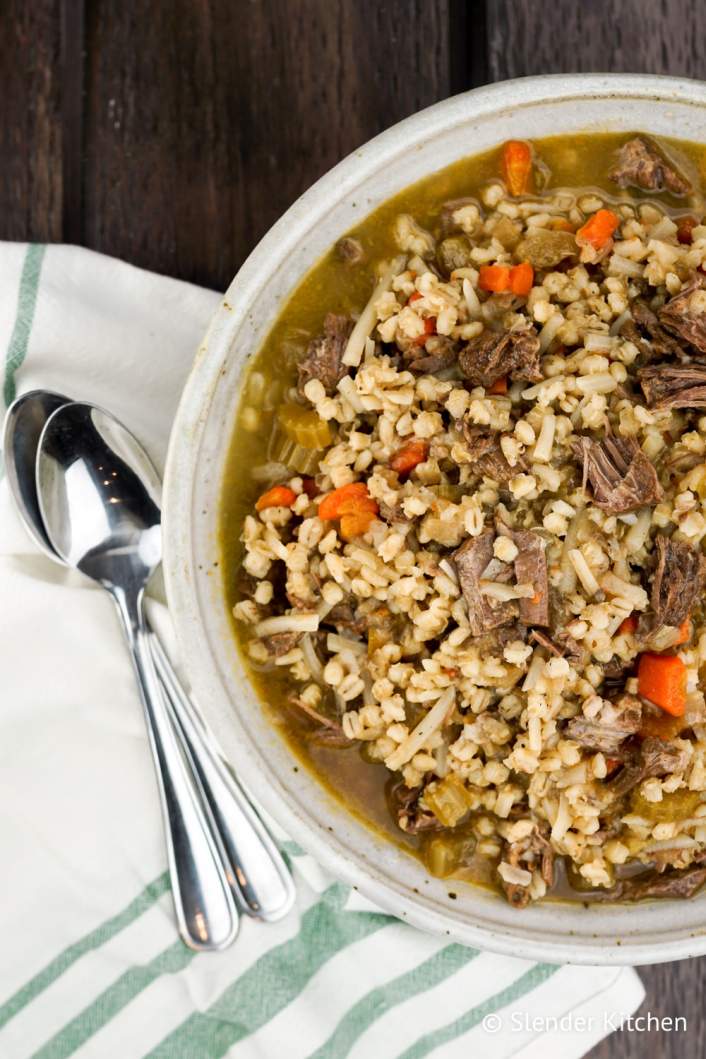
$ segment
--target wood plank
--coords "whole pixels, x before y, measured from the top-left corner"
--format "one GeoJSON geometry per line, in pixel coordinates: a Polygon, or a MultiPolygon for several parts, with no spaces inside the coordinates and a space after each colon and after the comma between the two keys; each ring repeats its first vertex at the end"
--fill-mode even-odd
{"type": "Polygon", "coordinates": [[[573,0],[490,0],[487,4],[487,26],[489,79],[493,81],[532,74],[595,71],[640,72],[698,77],[706,77],[706,55],[702,46],[706,30],[706,6],[686,0],[623,0],[617,6],[614,0],[593,0],[589,3],[577,3],[573,0]]]}
{"type": "Polygon", "coordinates": [[[703,1014],[703,997],[706,986],[706,958],[669,963],[637,969],[645,985],[647,996],[640,1010],[641,1014],[650,1013],[660,1019],[667,1017],[685,1017],[687,1026],[686,1032],[655,1029],[645,1032],[623,1030],[613,1034],[589,1052],[589,1059],[648,1059],[653,1056],[662,1059],[701,1059],[706,1053],[706,1021],[703,1014]]]}
{"type": "Polygon", "coordinates": [[[451,92],[449,0],[391,0],[383,6],[374,0],[307,0],[298,4],[277,0],[263,4],[237,0],[158,0],[138,0],[126,6],[98,0],[87,9],[86,209],[85,232],[87,244],[138,264],[223,288],[254,244],[296,197],[343,156],[387,126],[451,92]]]}
{"type": "Polygon", "coordinates": [[[62,149],[60,71],[60,25],[58,0],[4,0],[2,12],[2,30],[0,34],[0,70],[2,74],[2,97],[3,117],[0,123],[0,162],[3,171],[0,183],[0,235],[9,240],[51,240],[61,238],[62,208],[62,149]]]}

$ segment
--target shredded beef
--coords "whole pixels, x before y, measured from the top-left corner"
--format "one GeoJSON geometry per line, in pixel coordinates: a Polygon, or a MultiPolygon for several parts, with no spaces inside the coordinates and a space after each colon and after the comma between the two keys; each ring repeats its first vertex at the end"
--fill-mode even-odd
{"type": "Polygon", "coordinates": [[[643,741],[631,760],[627,761],[616,777],[608,782],[607,787],[616,798],[622,797],[645,779],[682,772],[687,764],[688,758],[686,750],[656,738],[648,737],[643,741]]]}
{"type": "Polygon", "coordinates": [[[642,137],[636,137],[624,144],[620,149],[616,165],[609,173],[610,179],[623,188],[633,185],[648,191],[660,191],[667,190],[676,195],[686,195],[691,189],[691,185],[657,150],[652,144],[642,137]]]}
{"type": "Polygon", "coordinates": [[[694,364],[673,365],[661,364],[644,368],[637,373],[649,408],[695,408],[706,407],[706,366],[694,364]]]}
{"type": "Polygon", "coordinates": [[[481,657],[502,657],[504,649],[509,643],[518,641],[525,642],[527,638],[528,628],[514,621],[509,624],[496,628],[480,637],[474,639],[474,644],[479,650],[481,657]]]}
{"type": "Polygon", "coordinates": [[[697,357],[706,355],[706,291],[704,291],[704,276],[698,276],[665,304],[659,312],[660,323],[684,342],[688,343],[697,357]]]}
{"type": "Polygon", "coordinates": [[[509,464],[500,447],[500,434],[485,427],[473,425],[469,421],[465,420],[459,424],[463,436],[474,473],[493,479],[499,482],[506,482],[526,469],[526,461],[521,458],[515,463],[514,467],[509,464]]]}
{"type": "Polygon", "coordinates": [[[539,629],[534,629],[530,634],[530,639],[547,650],[556,657],[564,657],[575,662],[583,657],[583,650],[578,642],[565,631],[560,630],[551,638],[539,629]]]}
{"type": "Polygon", "coordinates": [[[296,646],[303,634],[299,632],[282,632],[263,638],[263,643],[267,649],[268,653],[276,658],[278,658],[286,654],[296,646]]]}
{"type": "Polygon", "coordinates": [[[367,630],[367,621],[365,617],[358,614],[349,600],[343,599],[328,612],[322,620],[325,624],[334,626],[339,630],[346,630],[357,636],[361,635],[367,630]]]}
{"type": "Polygon", "coordinates": [[[396,503],[392,505],[382,501],[378,501],[378,514],[381,519],[389,524],[400,523],[404,523],[409,521],[400,503],[396,503]]]}
{"type": "Polygon", "coordinates": [[[675,357],[681,359],[684,355],[684,350],[678,341],[661,325],[657,316],[644,301],[637,299],[631,304],[631,318],[624,323],[620,331],[622,337],[634,343],[644,356],[651,359],[660,356],[675,357]]]}
{"type": "Polygon", "coordinates": [[[524,461],[518,461],[512,468],[503,454],[498,441],[491,451],[485,454],[476,461],[473,468],[476,473],[502,483],[507,482],[526,468],[524,461]]]}
{"type": "MultiPolygon", "coordinates": [[[[554,864],[555,854],[547,837],[536,827],[527,838],[513,843],[505,842],[503,859],[513,867],[524,867],[530,871],[538,865],[543,879],[548,889],[554,885],[554,864]]],[[[499,877],[499,883],[509,903],[516,908],[525,908],[530,900],[529,888],[515,883],[509,883],[499,877]]]]}
{"type": "Polygon", "coordinates": [[[336,252],[340,260],[349,265],[357,265],[362,263],[365,257],[365,253],[362,245],[360,241],[353,237],[343,237],[336,245],[336,252]]]}
{"type": "Polygon", "coordinates": [[[602,663],[602,667],[604,676],[604,680],[611,684],[623,682],[628,671],[633,667],[633,663],[620,658],[615,654],[608,662],[602,663]]]}
{"type": "Polygon", "coordinates": [[[652,871],[648,876],[622,880],[606,895],[612,900],[636,900],[652,898],[689,898],[695,895],[706,881],[706,866],[693,866],[682,872],[661,874],[652,871]]]}
{"type": "Polygon", "coordinates": [[[625,739],[639,731],[642,717],[642,703],[633,695],[625,695],[614,706],[617,713],[609,720],[589,719],[581,716],[571,719],[566,726],[564,735],[584,747],[604,753],[611,757],[617,756],[625,739]]]}
{"type": "Polygon", "coordinates": [[[333,746],[351,746],[352,742],[344,734],[340,724],[316,710],[297,696],[291,695],[287,700],[289,704],[304,715],[308,720],[313,721],[316,727],[311,730],[307,737],[317,742],[333,746]]]}
{"type": "Polygon", "coordinates": [[[582,435],[571,443],[576,458],[583,462],[583,481],[592,487],[594,504],[611,514],[620,514],[645,505],[655,505],[661,500],[663,494],[654,466],[632,437],[620,437],[608,435],[601,441],[594,441],[582,435]]]}
{"type": "Polygon", "coordinates": [[[650,599],[652,612],[650,632],[664,625],[678,627],[688,617],[696,600],[700,596],[703,584],[704,566],[701,554],[689,544],[659,535],[656,539],[657,564],[652,578],[650,599]]]}
{"type": "Polygon", "coordinates": [[[474,384],[489,387],[499,379],[509,376],[513,379],[537,382],[542,379],[539,363],[540,342],[537,335],[532,328],[515,331],[495,332],[486,330],[459,352],[459,365],[462,375],[474,384]]]}
{"type": "Polygon", "coordinates": [[[483,573],[493,557],[493,543],[495,535],[493,529],[488,527],[478,536],[469,538],[452,554],[462,592],[467,605],[470,629],[473,635],[478,636],[493,629],[511,622],[517,614],[517,608],[513,601],[496,604],[492,607],[488,598],[481,593],[480,581],[483,573]]]}
{"type": "Polygon", "coordinates": [[[387,801],[400,829],[410,834],[417,834],[428,831],[441,830],[443,826],[435,815],[429,811],[421,808],[419,804],[420,796],[423,790],[422,786],[413,788],[407,787],[402,780],[387,788],[387,801]]]}
{"type": "Polygon", "coordinates": [[[298,388],[302,395],[306,384],[310,379],[318,379],[323,385],[328,395],[333,394],[339,381],[346,373],[347,369],[341,362],[353,324],[347,317],[330,313],[325,317],[323,334],[311,341],[304,357],[298,366],[299,379],[298,388]]]}
{"type": "Polygon", "coordinates": [[[450,367],[456,363],[458,356],[458,344],[447,336],[431,335],[423,345],[411,345],[403,352],[404,366],[413,372],[421,374],[432,374],[450,367]]]}
{"type": "Polygon", "coordinates": [[[549,592],[547,566],[545,550],[546,542],[540,535],[530,530],[517,530],[509,533],[518,550],[518,554],[513,562],[517,584],[530,584],[534,590],[533,597],[519,599],[519,621],[528,626],[549,626],[549,592]]]}

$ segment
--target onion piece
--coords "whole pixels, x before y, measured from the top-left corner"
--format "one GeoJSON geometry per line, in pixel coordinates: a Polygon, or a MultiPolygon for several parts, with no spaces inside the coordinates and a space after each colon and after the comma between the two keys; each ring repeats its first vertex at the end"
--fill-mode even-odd
{"type": "Polygon", "coordinates": [[[299,645],[302,651],[303,657],[313,679],[320,683],[323,683],[323,667],[317,654],[312,640],[310,634],[305,634],[302,638],[299,645]]]}
{"type": "Polygon", "coordinates": [[[378,283],[355,325],[348,340],[342,359],[342,364],[352,367],[357,367],[361,362],[366,340],[375,326],[377,321],[376,304],[380,297],[390,289],[393,279],[404,270],[406,262],[406,255],[401,255],[394,258],[382,274],[378,283]]]}
{"type": "Polygon", "coordinates": [[[458,584],[457,572],[450,561],[446,559],[441,559],[438,564],[440,570],[444,573],[456,584],[458,584]]]}
{"type": "Polygon", "coordinates": [[[464,278],[462,285],[463,292],[469,316],[473,320],[479,319],[481,315],[481,304],[476,291],[468,278],[464,278]]]}
{"type": "Polygon", "coordinates": [[[593,596],[600,591],[600,587],[583,554],[578,548],[573,548],[568,551],[568,559],[572,564],[579,580],[588,595],[593,596]]]}
{"type": "Polygon", "coordinates": [[[480,579],[480,590],[483,595],[501,602],[506,602],[523,598],[532,598],[535,594],[535,589],[529,585],[510,585],[500,582],[491,581],[480,579]]]}
{"type": "Polygon", "coordinates": [[[556,336],[558,331],[565,322],[565,317],[559,312],[552,314],[543,326],[539,333],[540,351],[542,353],[546,352],[556,336]]]}
{"type": "Polygon", "coordinates": [[[586,509],[583,508],[577,512],[569,525],[564,542],[561,559],[562,575],[559,588],[564,595],[573,592],[576,586],[576,571],[569,559],[569,551],[575,548],[580,530],[587,517],[586,509]]]}
{"type": "Polygon", "coordinates": [[[645,845],[640,851],[640,853],[646,853],[659,852],[664,850],[679,849],[690,849],[700,844],[695,839],[682,835],[669,839],[651,842],[645,845]]]}
{"type": "Polygon", "coordinates": [[[386,767],[392,771],[398,771],[412,758],[434,732],[441,728],[454,705],[455,695],[455,687],[450,687],[445,690],[431,709],[420,721],[412,731],[385,761],[386,767]]]}
{"type": "Polygon", "coordinates": [[[367,654],[367,645],[361,640],[351,638],[334,633],[328,633],[326,644],[328,650],[334,652],[341,652],[345,650],[349,650],[358,654],[367,654]]]}
{"type": "Polygon", "coordinates": [[[304,633],[317,631],[319,626],[319,613],[303,612],[293,614],[276,616],[264,619],[256,625],[254,630],[257,637],[269,636],[281,633],[296,632],[304,633]]]}
{"type": "Polygon", "coordinates": [[[630,309],[625,309],[613,322],[610,327],[610,334],[614,336],[618,335],[623,326],[627,321],[632,319],[632,314],[630,309]]]}
{"type": "Polygon", "coordinates": [[[497,869],[498,873],[505,883],[525,887],[529,886],[532,881],[532,875],[530,871],[511,865],[505,861],[501,861],[498,865],[497,869]]]}

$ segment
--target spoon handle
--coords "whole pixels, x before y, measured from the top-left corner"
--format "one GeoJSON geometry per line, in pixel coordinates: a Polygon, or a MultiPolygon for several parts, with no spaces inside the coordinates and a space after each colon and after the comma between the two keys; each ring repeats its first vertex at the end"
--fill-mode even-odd
{"type": "Polygon", "coordinates": [[[144,625],[140,598],[113,588],[112,593],[122,619],[134,666],[145,714],[161,799],[171,883],[178,925],[182,939],[190,948],[201,951],[223,949],[232,942],[238,930],[238,915],[233,896],[223,870],[221,853],[213,836],[213,826],[207,816],[196,789],[191,771],[166,705],[154,665],[149,634],[144,625]]]}
{"type": "Polygon", "coordinates": [[[215,822],[227,860],[227,875],[233,881],[241,909],[251,916],[270,922],[280,919],[290,910],[295,898],[295,889],[288,869],[277,847],[242,789],[195,705],[184,690],[158,637],[152,631],[150,640],[155,666],[176,721],[180,728],[215,822]]]}

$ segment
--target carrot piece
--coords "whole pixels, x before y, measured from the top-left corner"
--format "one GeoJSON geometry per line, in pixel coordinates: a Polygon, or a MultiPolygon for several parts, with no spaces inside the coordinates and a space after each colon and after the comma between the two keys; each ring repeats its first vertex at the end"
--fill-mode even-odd
{"type": "Polygon", "coordinates": [[[355,501],[359,503],[364,499],[369,499],[367,487],[364,482],[354,482],[340,487],[334,490],[323,499],[319,505],[318,510],[319,517],[325,520],[337,519],[343,514],[342,507],[348,501],[355,501]]]}
{"type": "Polygon", "coordinates": [[[355,497],[349,498],[343,501],[340,506],[340,517],[347,515],[363,513],[365,512],[373,514],[377,514],[378,510],[378,505],[372,498],[367,496],[363,497],[355,497]]]}
{"type": "Polygon", "coordinates": [[[510,290],[516,295],[523,296],[527,296],[530,292],[532,288],[534,279],[534,271],[532,265],[528,262],[524,262],[510,268],[509,281],[510,290]]]}
{"type": "Polygon", "coordinates": [[[424,440],[413,440],[404,445],[392,458],[390,462],[390,467],[400,475],[404,475],[408,474],[419,464],[426,460],[429,452],[429,443],[424,440]]]}
{"type": "Polygon", "coordinates": [[[632,613],[622,621],[618,629],[618,633],[622,635],[633,634],[636,632],[638,625],[638,619],[636,615],[632,613]]]}
{"type": "Polygon", "coordinates": [[[679,627],[678,632],[678,637],[672,646],[679,646],[688,642],[691,637],[692,630],[691,629],[691,622],[689,618],[686,618],[679,627]]]}
{"type": "Polygon", "coordinates": [[[345,540],[351,540],[365,533],[369,527],[370,523],[375,517],[375,512],[369,511],[359,511],[359,512],[343,515],[340,521],[340,535],[345,540]]]}
{"type": "Polygon", "coordinates": [[[273,507],[291,507],[296,500],[296,494],[292,489],[286,486],[280,485],[273,487],[260,496],[255,505],[257,512],[273,507]]]}
{"type": "Polygon", "coordinates": [[[408,304],[409,304],[423,297],[420,291],[414,291],[410,296],[408,300],[408,304]]]}
{"type": "Polygon", "coordinates": [[[426,342],[427,338],[436,333],[436,317],[428,317],[424,319],[424,333],[413,340],[413,345],[422,345],[426,342]]]}
{"type": "Polygon", "coordinates": [[[498,379],[487,389],[487,395],[505,395],[508,391],[508,377],[506,376],[498,379]]]}
{"type": "Polygon", "coordinates": [[[481,265],[479,271],[479,287],[483,290],[493,292],[504,292],[510,290],[510,267],[506,265],[497,265],[481,265]]]}
{"type": "Polygon", "coordinates": [[[340,535],[346,540],[350,540],[366,531],[378,512],[378,506],[375,500],[370,497],[365,483],[355,482],[338,488],[324,498],[318,508],[319,517],[323,519],[340,519],[340,535]]]}
{"type": "Polygon", "coordinates": [[[603,249],[611,238],[620,223],[616,213],[606,209],[600,209],[590,217],[582,227],[576,233],[577,239],[591,245],[597,250],[603,249]]]}
{"type": "Polygon", "coordinates": [[[504,144],[502,154],[502,167],[503,175],[511,195],[517,196],[525,193],[528,188],[532,170],[532,150],[529,144],[523,141],[512,140],[504,144]]]}
{"type": "Polygon", "coordinates": [[[673,716],[681,716],[685,713],[686,699],[686,665],[677,655],[662,655],[646,653],[640,656],[638,668],[638,694],[642,696],[673,716]]]}

